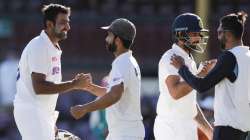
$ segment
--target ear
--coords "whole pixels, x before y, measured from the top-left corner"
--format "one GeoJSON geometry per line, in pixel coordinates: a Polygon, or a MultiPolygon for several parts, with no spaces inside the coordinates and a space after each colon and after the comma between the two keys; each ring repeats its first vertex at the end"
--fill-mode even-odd
{"type": "Polygon", "coordinates": [[[177,44],[182,46],[183,45],[186,43],[182,40],[178,40],[178,43],[177,44]]]}
{"type": "Polygon", "coordinates": [[[225,36],[226,40],[230,40],[229,41],[233,40],[234,37],[232,33],[230,32],[225,32],[225,36]]]}
{"type": "Polygon", "coordinates": [[[117,46],[121,46],[122,44],[122,39],[121,41],[120,37],[117,36],[115,39],[115,42],[117,46]]]}
{"type": "Polygon", "coordinates": [[[54,23],[51,21],[47,20],[46,23],[47,28],[51,28],[54,27],[54,23]]]}

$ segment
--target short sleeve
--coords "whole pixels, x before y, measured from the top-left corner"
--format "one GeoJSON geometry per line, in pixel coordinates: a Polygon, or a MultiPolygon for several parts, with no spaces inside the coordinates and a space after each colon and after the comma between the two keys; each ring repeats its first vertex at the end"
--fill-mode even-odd
{"type": "Polygon", "coordinates": [[[28,55],[28,63],[30,70],[31,74],[33,72],[45,74],[45,76],[48,72],[48,54],[47,50],[45,46],[31,46],[33,47],[29,50],[28,55]]]}
{"type": "Polygon", "coordinates": [[[109,92],[110,90],[110,89],[114,86],[118,85],[122,83],[124,83],[124,77],[122,75],[120,69],[119,71],[119,67],[116,66],[112,66],[112,69],[110,73],[109,78],[108,88],[107,88],[109,92]]]}
{"type": "Polygon", "coordinates": [[[178,69],[177,69],[172,65],[170,63],[170,58],[168,56],[164,56],[160,62],[159,65],[159,70],[162,75],[167,78],[169,75],[179,75],[178,73],[178,69]]]}

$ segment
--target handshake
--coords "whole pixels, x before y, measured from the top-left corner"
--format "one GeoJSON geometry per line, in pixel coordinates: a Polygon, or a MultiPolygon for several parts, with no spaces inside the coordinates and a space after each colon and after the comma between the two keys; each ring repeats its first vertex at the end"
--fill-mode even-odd
{"type": "Polygon", "coordinates": [[[79,90],[86,90],[91,86],[89,85],[93,84],[92,79],[92,77],[90,73],[84,74],[85,73],[80,73],[79,75],[78,73],[72,81],[74,89],[79,90]]]}

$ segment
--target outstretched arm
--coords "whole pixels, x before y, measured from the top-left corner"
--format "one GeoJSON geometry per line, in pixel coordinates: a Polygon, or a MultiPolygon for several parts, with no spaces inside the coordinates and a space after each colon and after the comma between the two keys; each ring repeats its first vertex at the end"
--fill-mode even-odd
{"type": "Polygon", "coordinates": [[[63,93],[76,89],[81,89],[85,87],[89,84],[90,80],[88,76],[87,75],[89,74],[78,74],[73,80],[64,82],[57,83],[49,82],[51,81],[46,81],[46,75],[39,73],[35,73],[34,71],[31,75],[33,87],[36,94],[40,95],[53,94],[59,93],[63,93]]]}
{"type": "Polygon", "coordinates": [[[86,104],[82,105],[77,105],[73,107],[71,107],[71,111],[70,109],[71,114],[75,119],[79,119],[85,115],[86,113],[106,108],[114,104],[119,101],[121,97],[124,90],[123,83],[120,83],[120,84],[113,86],[110,91],[102,96],[96,100],[86,104]]]}
{"type": "Polygon", "coordinates": [[[236,80],[237,74],[235,73],[234,72],[235,67],[237,64],[235,56],[230,52],[226,51],[219,57],[215,66],[208,74],[208,75],[203,78],[201,78],[194,76],[184,64],[182,58],[179,56],[173,56],[172,59],[172,63],[170,63],[180,70],[178,72],[181,76],[189,85],[195,89],[200,92],[203,92],[211,88],[221,81],[222,79],[227,78],[232,82],[233,82],[236,80]]]}
{"type": "Polygon", "coordinates": [[[95,84],[91,84],[87,86],[85,90],[93,94],[94,95],[100,97],[98,96],[102,96],[106,94],[107,90],[106,88],[95,84]]]}

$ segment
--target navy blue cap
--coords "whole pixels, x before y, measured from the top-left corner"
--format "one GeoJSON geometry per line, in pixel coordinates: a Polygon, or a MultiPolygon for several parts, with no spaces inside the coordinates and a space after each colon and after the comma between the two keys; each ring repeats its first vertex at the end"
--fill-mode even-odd
{"type": "Polygon", "coordinates": [[[172,32],[184,31],[189,32],[208,32],[208,30],[206,29],[204,29],[203,24],[200,17],[197,15],[190,13],[185,13],[183,14],[182,14],[176,17],[172,25],[172,32]]]}

